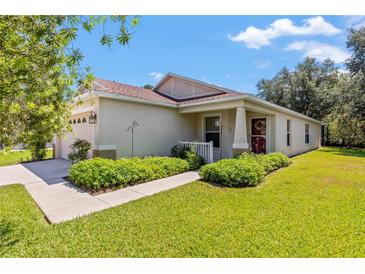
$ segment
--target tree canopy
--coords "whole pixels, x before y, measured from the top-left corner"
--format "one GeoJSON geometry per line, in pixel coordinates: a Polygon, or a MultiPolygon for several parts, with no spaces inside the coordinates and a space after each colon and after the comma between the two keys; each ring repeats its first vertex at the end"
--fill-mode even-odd
{"type": "Polygon", "coordinates": [[[351,29],[348,31],[347,46],[352,53],[351,57],[346,61],[347,72],[342,71],[329,59],[322,62],[318,62],[313,58],[307,57],[291,71],[284,67],[271,79],[262,79],[257,83],[258,96],[268,101],[288,108],[316,119],[324,121],[328,127],[330,141],[348,146],[365,144],[365,27],[357,29],[351,29]]]}
{"type": "Polygon", "coordinates": [[[114,41],[122,45],[127,45],[132,35],[131,29],[137,26],[140,17],[114,16],[0,16],[0,143],[4,146],[11,146],[18,143],[24,143],[35,152],[34,157],[43,158],[45,144],[51,141],[55,134],[60,134],[64,128],[67,128],[67,119],[71,111],[67,101],[76,95],[75,86],[81,84],[88,86],[93,79],[90,68],[80,65],[83,58],[81,51],[73,46],[73,42],[77,37],[78,30],[81,29],[90,32],[98,25],[103,25],[103,34],[100,40],[100,44],[110,47],[114,41]],[[119,25],[119,32],[113,36],[105,32],[105,26],[108,21],[119,25]]]}

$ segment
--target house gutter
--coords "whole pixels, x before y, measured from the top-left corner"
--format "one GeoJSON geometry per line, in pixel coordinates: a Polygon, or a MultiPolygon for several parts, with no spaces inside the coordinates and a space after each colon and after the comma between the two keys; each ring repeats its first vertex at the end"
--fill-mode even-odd
{"type": "Polygon", "coordinates": [[[310,117],[297,112],[277,105],[258,98],[252,95],[248,94],[244,94],[242,95],[234,96],[215,100],[199,102],[188,103],[184,104],[178,104],[179,108],[192,107],[192,106],[205,105],[213,104],[217,103],[235,101],[239,100],[243,100],[250,101],[269,108],[275,110],[294,116],[319,124],[321,124],[321,121],[314,119],[310,117]]]}
{"type": "Polygon", "coordinates": [[[194,106],[205,105],[242,100],[250,101],[269,108],[275,110],[294,116],[319,124],[321,124],[321,121],[314,119],[310,117],[297,112],[277,105],[258,98],[253,95],[249,94],[245,94],[224,98],[213,100],[188,103],[168,103],[152,101],[147,100],[133,97],[96,90],[92,90],[91,95],[87,93],[80,95],[74,99],[83,99],[89,96],[91,98],[98,96],[99,97],[107,98],[125,101],[144,104],[151,105],[166,107],[177,109],[177,108],[181,109],[194,106]]]}

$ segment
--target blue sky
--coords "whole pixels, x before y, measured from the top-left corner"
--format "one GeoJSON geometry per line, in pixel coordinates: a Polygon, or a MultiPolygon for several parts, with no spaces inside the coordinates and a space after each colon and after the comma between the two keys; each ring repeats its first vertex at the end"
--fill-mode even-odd
{"type": "MultiPolygon", "coordinates": [[[[272,78],[279,69],[285,66],[291,69],[307,55],[311,55],[320,59],[331,57],[341,66],[343,61],[349,54],[346,48],[346,29],[351,25],[364,25],[365,17],[326,16],[177,16],[142,16],[140,24],[134,31],[134,35],[129,46],[124,47],[114,43],[111,50],[98,44],[102,32],[100,27],[90,34],[80,30],[75,46],[80,48],[85,57],[84,61],[85,65],[89,65],[96,76],[106,79],[139,86],[149,83],[154,85],[162,75],[168,72],[172,72],[244,92],[256,93],[256,83],[263,78],[272,78]]],[[[116,25],[107,25],[107,33],[116,34],[116,25]]]]}

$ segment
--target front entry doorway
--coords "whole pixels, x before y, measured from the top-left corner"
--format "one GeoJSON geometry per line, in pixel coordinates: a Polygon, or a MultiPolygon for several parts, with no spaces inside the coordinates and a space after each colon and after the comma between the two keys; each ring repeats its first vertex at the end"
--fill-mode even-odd
{"type": "Polygon", "coordinates": [[[251,149],[253,153],[264,154],[266,153],[266,129],[267,127],[266,118],[253,118],[251,121],[251,149]]]}

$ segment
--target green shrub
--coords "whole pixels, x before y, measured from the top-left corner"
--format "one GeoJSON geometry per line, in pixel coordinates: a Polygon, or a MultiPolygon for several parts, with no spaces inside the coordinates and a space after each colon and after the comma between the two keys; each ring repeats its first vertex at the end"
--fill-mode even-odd
{"type": "Polygon", "coordinates": [[[205,164],[204,158],[202,156],[198,155],[193,151],[188,151],[185,153],[185,157],[187,158],[183,158],[188,162],[189,166],[189,170],[198,170],[201,166],[205,164]]]}
{"type": "Polygon", "coordinates": [[[99,158],[95,158],[91,160],[84,160],[72,165],[69,172],[69,176],[72,181],[76,184],[91,190],[96,190],[102,188],[117,186],[119,184],[118,175],[116,171],[116,166],[114,161],[110,159],[99,158]]]}
{"type": "Polygon", "coordinates": [[[171,148],[170,157],[172,157],[184,159],[186,157],[186,153],[190,151],[191,151],[190,147],[186,146],[182,146],[176,145],[171,148]]]}
{"type": "Polygon", "coordinates": [[[264,167],[265,173],[269,173],[273,171],[282,167],[288,166],[290,162],[289,158],[285,155],[283,153],[275,152],[276,153],[263,154],[245,153],[241,154],[238,158],[244,160],[255,161],[264,167]]]}
{"type": "Polygon", "coordinates": [[[162,157],[149,157],[143,158],[134,157],[136,158],[114,160],[99,158],[95,158],[88,160],[81,161],[71,166],[69,176],[74,183],[89,190],[95,191],[96,190],[108,188],[116,188],[123,187],[166,177],[178,174],[186,171],[189,169],[189,165],[187,161],[178,158],[162,157]]]}
{"type": "Polygon", "coordinates": [[[244,186],[255,186],[259,184],[262,180],[264,176],[264,168],[256,161],[245,159],[247,160],[237,159],[225,159],[218,162],[206,165],[201,168],[200,174],[204,180],[220,184],[227,186],[233,186],[237,187],[244,186]]]}
{"type": "Polygon", "coordinates": [[[274,170],[278,169],[282,167],[285,167],[289,165],[290,161],[288,157],[282,153],[278,152],[274,152],[276,153],[270,153],[262,156],[265,161],[269,162],[273,169],[274,170]]]}
{"type": "Polygon", "coordinates": [[[68,155],[69,160],[73,163],[80,162],[78,161],[86,160],[88,157],[88,152],[91,148],[91,143],[86,140],[82,139],[76,139],[76,140],[71,146],[71,151],[68,155]]]}
{"type": "Polygon", "coordinates": [[[238,158],[242,160],[255,161],[259,164],[263,166],[265,173],[269,173],[274,170],[274,168],[268,159],[262,154],[258,154],[250,153],[244,152],[246,153],[242,153],[238,158]]]}
{"type": "Polygon", "coordinates": [[[189,147],[187,146],[182,146],[174,145],[176,146],[172,147],[170,155],[171,157],[175,157],[186,160],[189,164],[189,170],[196,170],[200,168],[201,166],[205,164],[205,162],[204,158],[199,155],[197,155],[195,151],[189,147]]]}

